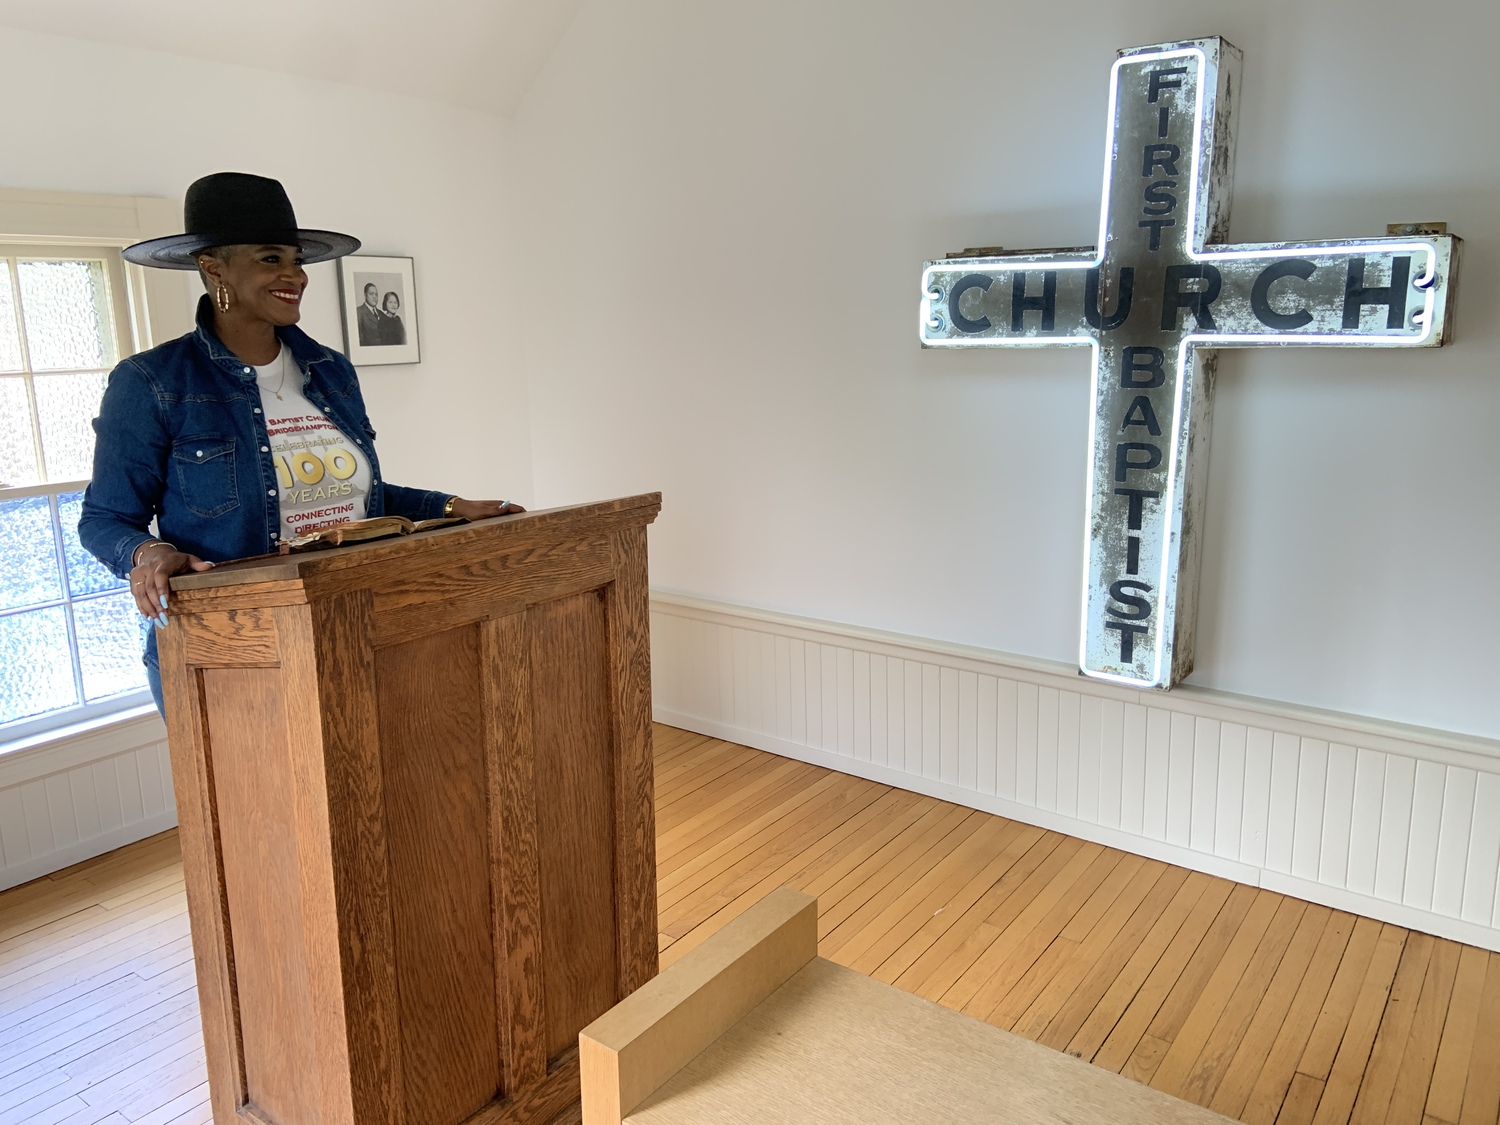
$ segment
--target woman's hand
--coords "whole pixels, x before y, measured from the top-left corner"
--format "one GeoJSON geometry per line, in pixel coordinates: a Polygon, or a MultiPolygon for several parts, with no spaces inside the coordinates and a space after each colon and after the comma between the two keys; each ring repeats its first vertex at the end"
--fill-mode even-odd
{"type": "Polygon", "coordinates": [[[169,580],[175,574],[206,571],[215,565],[196,556],[179,551],[171,544],[163,542],[149,542],[137,550],[136,564],[129,573],[130,588],[139,611],[158,628],[164,627],[167,620],[166,610],[170,589],[169,580]]]}
{"type": "Polygon", "coordinates": [[[524,512],[526,510],[521,505],[507,501],[472,501],[459,498],[455,498],[452,503],[452,514],[472,522],[498,516],[524,512]]]}

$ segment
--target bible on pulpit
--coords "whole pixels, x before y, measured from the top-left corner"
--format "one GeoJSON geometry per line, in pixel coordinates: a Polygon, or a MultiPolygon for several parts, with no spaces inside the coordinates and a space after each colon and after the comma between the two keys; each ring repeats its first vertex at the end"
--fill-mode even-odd
{"type": "Polygon", "coordinates": [[[347,522],[310,532],[292,539],[282,541],[279,548],[281,554],[336,547],[346,544],[388,538],[466,522],[460,517],[435,518],[415,522],[403,516],[388,515],[347,522]]]}

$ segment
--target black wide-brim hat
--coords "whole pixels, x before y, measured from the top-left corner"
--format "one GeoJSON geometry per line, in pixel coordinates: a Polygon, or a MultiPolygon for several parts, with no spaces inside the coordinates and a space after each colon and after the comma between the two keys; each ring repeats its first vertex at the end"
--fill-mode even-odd
{"type": "Polygon", "coordinates": [[[183,205],[187,233],[148,240],[129,246],[121,252],[126,260],[143,266],[189,270],[198,268],[196,258],[205,250],[230,245],[299,245],[307,265],[348,255],[359,249],[361,241],[347,234],[299,227],[290,201],[280,181],[246,173],[224,172],[203,177],[188,187],[183,205]]]}

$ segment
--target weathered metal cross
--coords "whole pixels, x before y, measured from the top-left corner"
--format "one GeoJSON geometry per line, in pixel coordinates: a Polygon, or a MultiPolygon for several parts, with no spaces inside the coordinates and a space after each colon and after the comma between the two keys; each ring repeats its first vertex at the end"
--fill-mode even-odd
{"type": "Polygon", "coordinates": [[[928,347],[1090,345],[1095,359],[1080,669],[1086,676],[1168,689],[1192,671],[1200,549],[1216,347],[1267,345],[1439,346],[1446,341],[1458,240],[1445,235],[1222,246],[1227,234],[1240,51],[1218,37],[1125,50],[1112,69],[1100,238],[1097,249],[960,257],[925,264],[920,339],[928,347]]]}

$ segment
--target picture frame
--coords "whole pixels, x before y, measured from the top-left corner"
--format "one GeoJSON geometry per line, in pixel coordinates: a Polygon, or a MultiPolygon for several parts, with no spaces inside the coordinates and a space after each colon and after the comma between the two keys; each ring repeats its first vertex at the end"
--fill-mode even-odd
{"type": "Polygon", "coordinates": [[[349,255],[338,260],[340,302],[346,354],[356,367],[420,363],[419,320],[413,257],[349,255]]]}

